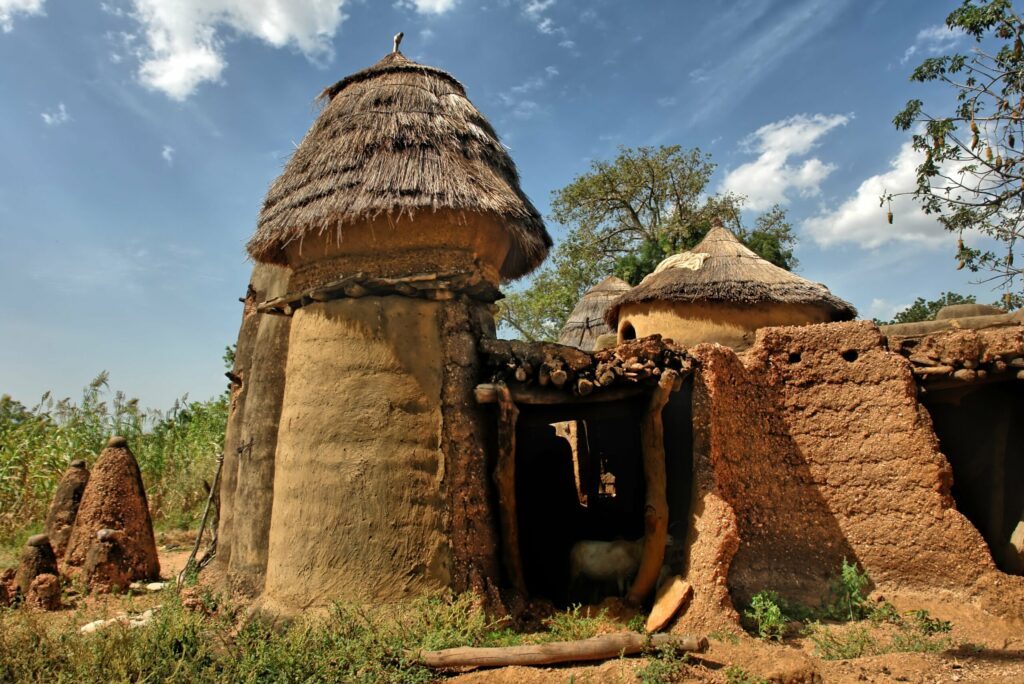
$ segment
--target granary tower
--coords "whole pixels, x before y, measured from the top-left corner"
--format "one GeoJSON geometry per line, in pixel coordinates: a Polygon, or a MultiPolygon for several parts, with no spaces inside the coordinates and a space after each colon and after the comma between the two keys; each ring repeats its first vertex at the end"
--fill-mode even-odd
{"type": "MultiPolygon", "coordinates": [[[[257,304],[258,310],[291,317],[285,357],[270,362],[284,365],[272,482],[272,507],[250,521],[228,511],[231,539],[266,526],[265,581],[260,605],[271,612],[287,613],[340,599],[364,602],[399,599],[444,588],[485,590],[498,576],[495,534],[487,495],[484,432],[472,394],[477,377],[477,342],[493,332],[493,306],[500,282],[527,274],[542,261],[552,243],[539,214],[520,189],[516,168],[488,122],[467,98],[463,86],[446,72],[407,60],[397,49],[376,64],[342,80],[322,92],[323,110],[268,193],[247,250],[257,263],[284,266],[291,272],[286,294],[257,304]]],[[[244,481],[246,444],[239,445],[236,481],[244,481]]]]}

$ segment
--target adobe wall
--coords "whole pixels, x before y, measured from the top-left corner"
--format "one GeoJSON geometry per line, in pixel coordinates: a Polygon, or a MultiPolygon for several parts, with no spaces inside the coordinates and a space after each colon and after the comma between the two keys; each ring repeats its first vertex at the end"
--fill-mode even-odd
{"type": "Polygon", "coordinates": [[[652,301],[622,305],[618,318],[618,342],[624,342],[623,332],[624,326],[632,326],[637,339],[657,333],[686,349],[702,343],[716,343],[738,350],[749,348],[757,329],[769,326],[794,325],[824,322],[828,320],[828,313],[820,307],[788,304],[769,304],[754,306],[740,306],[721,303],[703,303],[652,301]]]}
{"type": "Polygon", "coordinates": [[[883,337],[871,322],[854,322],[760,330],[753,348],[740,357],[724,347],[703,345],[690,351],[701,362],[695,385],[695,485],[694,528],[688,540],[688,578],[695,587],[694,608],[683,618],[681,628],[733,617],[732,604],[723,593],[723,574],[732,600],[738,605],[763,588],[775,589],[791,600],[817,604],[844,558],[862,564],[882,591],[948,591],[974,599],[992,613],[1018,617],[1024,613],[1024,580],[997,572],[981,536],[955,508],[950,493],[952,472],[938,446],[927,411],[920,405],[908,362],[885,348],[883,337]]]}
{"type": "MultiPolygon", "coordinates": [[[[258,313],[258,322],[249,358],[248,370],[242,377],[245,393],[244,412],[238,428],[235,450],[237,469],[231,514],[233,519],[228,575],[233,589],[251,597],[262,590],[266,570],[270,520],[273,498],[274,463],[285,382],[285,373],[291,317],[258,313]]],[[[284,268],[274,268],[266,284],[265,295],[267,299],[283,295],[288,289],[290,272],[284,268]]]]}

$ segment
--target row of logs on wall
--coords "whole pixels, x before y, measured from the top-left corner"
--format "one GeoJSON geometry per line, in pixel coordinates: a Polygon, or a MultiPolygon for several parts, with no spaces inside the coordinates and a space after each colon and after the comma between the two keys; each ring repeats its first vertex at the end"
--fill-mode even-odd
{"type": "Polygon", "coordinates": [[[955,358],[943,355],[935,350],[915,351],[905,354],[911,364],[912,373],[919,379],[930,384],[943,381],[971,382],[984,380],[996,377],[1003,378],[1014,377],[1024,380],[1024,355],[1006,354],[968,358],[955,358]]]}
{"type": "Polygon", "coordinates": [[[573,347],[550,343],[530,343],[518,341],[483,339],[481,344],[486,366],[485,372],[491,376],[491,382],[544,387],[570,392],[577,396],[586,396],[599,389],[638,383],[655,384],[666,369],[678,371],[679,382],[690,370],[692,361],[683,350],[655,335],[624,343],[616,347],[593,352],[585,352],[573,347]]]}

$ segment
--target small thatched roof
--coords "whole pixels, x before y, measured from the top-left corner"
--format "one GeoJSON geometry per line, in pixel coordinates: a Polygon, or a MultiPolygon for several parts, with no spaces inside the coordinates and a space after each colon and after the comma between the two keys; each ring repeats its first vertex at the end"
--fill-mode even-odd
{"type": "Polygon", "coordinates": [[[613,328],[617,325],[619,309],[626,304],[661,300],[672,302],[716,302],[741,305],[780,303],[818,306],[826,310],[833,321],[851,320],[858,314],[852,305],[834,296],[824,285],[806,280],[767,261],[746,247],[719,221],[693,250],[668,257],[638,285],[618,298],[608,310],[606,320],[613,328]]]}
{"type": "Polygon", "coordinates": [[[630,290],[630,284],[614,276],[609,276],[591,289],[582,297],[574,308],[560,334],[559,343],[589,351],[593,350],[598,336],[614,331],[604,321],[605,314],[613,301],[623,293],[630,290]]]}
{"type": "Polygon", "coordinates": [[[443,70],[415,63],[396,51],[365,70],[353,74],[324,90],[320,97],[327,103],[280,176],[269,189],[258,219],[258,228],[248,244],[249,253],[258,262],[284,263],[283,247],[294,241],[329,231],[343,232],[344,225],[388,214],[396,219],[420,211],[444,209],[490,214],[501,220],[512,237],[512,247],[500,274],[507,279],[521,276],[533,270],[545,257],[552,243],[541,217],[520,188],[517,169],[489,123],[469,101],[461,84],[443,70]]]}

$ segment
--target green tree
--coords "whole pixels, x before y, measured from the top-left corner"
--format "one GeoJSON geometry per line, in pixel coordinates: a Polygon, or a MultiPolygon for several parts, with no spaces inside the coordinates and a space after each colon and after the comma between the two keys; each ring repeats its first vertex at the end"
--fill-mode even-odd
{"type": "MultiPolygon", "coordinates": [[[[911,75],[911,81],[945,83],[956,95],[956,104],[950,115],[938,116],[925,112],[923,101],[913,98],[893,120],[899,130],[913,130],[912,145],[925,156],[917,171],[917,188],[912,193],[927,214],[936,214],[939,222],[958,237],[956,256],[961,266],[976,272],[980,270],[1009,290],[1023,272],[1014,257],[1024,228],[1024,130],[1021,123],[1024,118],[1024,24],[1009,0],[965,0],[962,5],[947,16],[946,26],[974,38],[976,44],[970,55],[957,53],[925,59],[911,75]],[[970,246],[963,241],[974,232],[994,239],[998,247],[970,246]]],[[[883,204],[894,196],[889,193],[882,198],[883,204]]]]}
{"type": "Polygon", "coordinates": [[[882,324],[891,324],[921,322],[934,320],[939,310],[946,306],[961,304],[972,304],[977,301],[974,295],[963,295],[953,292],[943,292],[937,299],[929,300],[919,297],[908,307],[896,313],[893,319],[882,324]]]}
{"type": "Polygon", "coordinates": [[[555,340],[576,303],[586,291],[609,274],[614,274],[635,285],[669,255],[692,248],[706,235],[716,216],[754,251],[781,267],[791,270],[797,264],[792,250],[795,238],[783,208],[776,206],[759,217],[750,231],[741,224],[740,214],[744,198],[734,194],[707,194],[707,187],[715,168],[709,154],[676,146],[621,148],[616,159],[595,161],[589,170],[553,194],[551,219],[569,228],[566,236],[556,248],[549,263],[538,272],[527,289],[512,294],[502,301],[501,321],[527,340],[555,340]]]}

